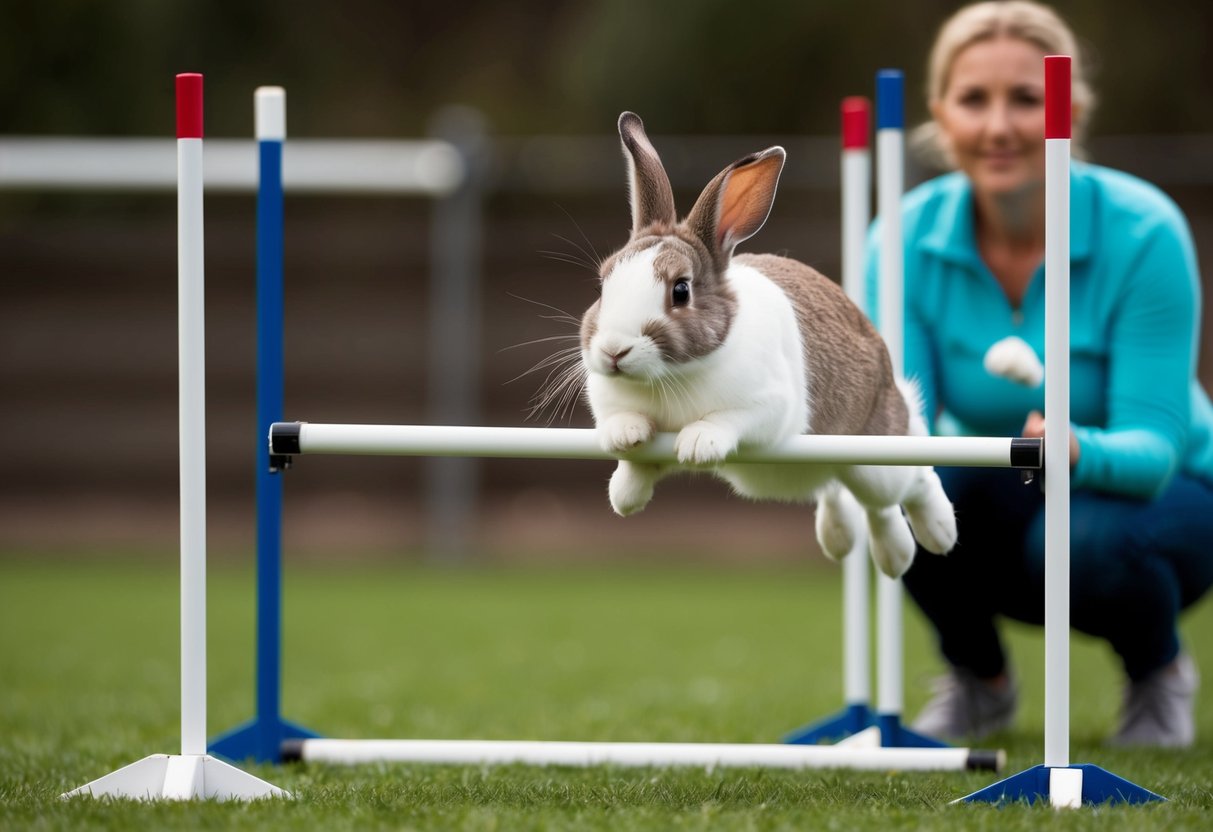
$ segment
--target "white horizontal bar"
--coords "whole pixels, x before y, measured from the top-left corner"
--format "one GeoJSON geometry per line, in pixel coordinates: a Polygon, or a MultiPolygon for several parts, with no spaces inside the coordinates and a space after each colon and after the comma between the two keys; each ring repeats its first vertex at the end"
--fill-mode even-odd
{"type": "MultiPolygon", "coordinates": [[[[284,190],[299,193],[356,193],[444,195],[457,188],[466,174],[460,154],[449,143],[435,140],[338,140],[292,139],[285,146],[283,157],[284,190]]],[[[120,139],[25,137],[0,139],[0,189],[173,191],[176,187],[176,142],[172,138],[120,139]]],[[[251,191],[257,189],[257,143],[251,139],[206,139],[204,187],[209,191],[251,191]]]]}
{"type": "MultiPolygon", "coordinates": [[[[334,454],[569,459],[612,459],[617,458],[601,449],[594,429],[495,427],[359,425],[317,424],[299,423],[299,454],[334,454]]],[[[969,437],[846,436],[802,435],[770,448],[743,448],[729,461],[753,463],[812,463],[994,467],[1011,467],[1011,440],[1007,438],[969,437]]],[[[626,455],[627,460],[650,462],[673,462],[675,434],[658,434],[650,443],[626,455]]],[[[287,453],[276,440],[278,424],[271,431],[271,452],[278,454],[287,453]]]]}
{"type": "Polygon", "coordinates": [[[377,762],[408,762],[438,764],[487,765],[512,764],[575,766],[581,767],[600,765],[651,767],[695,766],[711,767],[761,767],[791,769],[842,769],[888,771],[951,771],[978,768],[1000,770],[1006,761],[1002,750],[974,752],[965,748],[850,748],[842,746],[759,744],[561,742],[453,740],[367,740],[311,739],[300,741],[296,751],[301,761],[343,764],[363,764],[377,762]]]}

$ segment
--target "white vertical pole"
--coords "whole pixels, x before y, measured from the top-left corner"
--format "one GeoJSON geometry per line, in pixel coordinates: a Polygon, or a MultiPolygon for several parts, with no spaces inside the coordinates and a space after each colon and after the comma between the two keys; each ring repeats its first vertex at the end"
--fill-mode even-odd
{"type": "MultiPolygon", "coordinates": [[[[866,307],[863,260],[866,233],[871,213],[871,155],[869,146],[870,106],[868,99],[856,95],[842,101],[842,131],[843,147],[841,156],[842,206],[842,285],[849,298],[862,310],[866,307]]],[[[844,698],[845,704],[869,706],[871,702],[869,560],[862,546],[845,558],[843,566],[844,600],[844,698]]]]}
{"type": "Polygon", "coordinates": [[[844,696],[846,704],[870,706],[871,697],[869,580],[871,571],[865,547],[860,547],[845,559],[843,569],[844,595],[844,696]]]}
{"type": "Polygon", "coordinates": [[[178,115],[178,161],[179,401],[181,549],[181,608],[182,756],[206,754],[206,586],[205,401],[203,211],[202,76],[193,72],[177,75],[178,115]]]}
{"type": "Polygon", "coordinates": [[[1046,194],[1045,279],[1046,283],[1045,410],[1048,435],[1045,444],[1046,526],[1045,613],[1046,662],[1045,701],[1045,767],[1069,766],[1069,694],[1070,476],[1069,445],[1070,414],[1069,387],[1070,132],[1071,128],[1070,58],[1065,56],[1045,57],[1046,83],[1046,194]]]}
{"type": "MultiPolygon", "coordinates": [[[[904,373],[903,279],[904,275],[901,209],[901,199],[904,188],[904,129],[903,78],[900,70],[882,70],[877,76],[877,208],[882,230],[880,244],[879,327],[890,354],[894,374],[900,378],[904,373]]],[[[903,592],[900,580],[878,574],[878,693],[876,710],[880,716],[900,716],[903,710],[903,592]]]]}
{"type": "Polygon", "coordinates": [[[291,797],[288,793],[206,754],[206,604],[205,403],[203,253],[203,77],[195,72],[176,75],[178,178],[178,265],[180,505],[181,514],[181,755],[154,754],[62,795],[67,799],[80,796],[132,798],[137,800],[250,799],[270,796],[291,797]]]}

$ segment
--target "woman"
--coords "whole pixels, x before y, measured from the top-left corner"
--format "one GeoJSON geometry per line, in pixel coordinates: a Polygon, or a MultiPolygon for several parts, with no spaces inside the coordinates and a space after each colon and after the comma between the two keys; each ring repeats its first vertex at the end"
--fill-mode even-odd
{"type": "MultiPolygon", "coordinates": [[[[1071,582],[1072,627],[1106,640],[1122,660],[1128,683],[1115,743],[1178,747],[1193,743],[1197,668],[1178,642],[1177,617],[1213,584],[1213,409],[1195,377],[1201,287],[1191,235],[1179,209],[1155,187],[1123,173],[1075,161],[1071,178],[1071,582]]],[[[966,6],[944,24],[930,56],[928,96],[932,122],[924,128],[929,143],[957,170],[914,189],[903,201],[905,241],[906,373],[920,383],[927,414],[936,432],[999,436],[1045,434],[1038,356],[1044,352],[1044,54],[1072,55],[1075,139],[1094,105],[1073,35],[1052,10],[1035,3],[1015,0],[966,6]]],[[[943,468],[938,470],[958,512],[959,544],[946,559],[922,554],[905,577],[906,588],[935,628],[948,671],[914,728],[944,738],[981,737],[1011,724],[1018,691],[995,624],[1000,617],[1043,624],[1043,496],[1000,470],[943,468]]],[[[879,231],[869,242],[869,297],[875,294],[879,231]]]]}

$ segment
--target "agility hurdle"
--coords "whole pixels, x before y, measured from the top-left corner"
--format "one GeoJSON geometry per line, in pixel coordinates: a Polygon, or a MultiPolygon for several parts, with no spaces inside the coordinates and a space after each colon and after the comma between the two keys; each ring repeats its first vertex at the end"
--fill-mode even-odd
{"type": "MultiPolygon", "coordinates": [[[[1069,756],[1069,318],[1069,254],[1070,58],[1062,56],[1045,57],[1046,99],[1046,408],[1055,441],[1044,446],[1046,486],[1046,714],[1044,763],[961,799],[966,802],[1047,801],[1057,809],[1109,802],[1141,803],[1163,798],[1096,766],[1071,764],[1069,756]]],[[[458,453],[476,452],[459,445],[446,428],[423,429],[395,426],[310,425],[299,422],[272,426],[268,440],[279,465],[285,470],[295,453],[430,454],[443,449],[458,453]]],[[[753,450],[754,459],[739,451],[731,460],[771,463],[782,461],[858,464],[971,464],[961,457],[932,456],[940,437],[798,437],[779,449],[753,450]]],[[[428,742],[304,740],[291,744],[288,752],[300,759],[350,763],[389,759],[396,761],[453,761],[518,760],[524,749],[517,746],[488,748],[451,741],[428,742]]],[[[820,747],[790,746],[794,749],[829,752],[839,766],[847,755],[857,764],[875,753],[888,762],[893,754],[941,758],[957,749],[933,748],[854,749],[843,746],[820,747]]],[[[465,435],[484,444],[477,450],[512,456],[526,443],[507,449],[499,429],[480,429],[465,435]]],[[[673,437],[666,434],[636,452],[638,461],[669,460],[673,437]]],[[[588,430],[554,451],[528,447],[527,453],[575,455],[593,435],[588,430]]],[[[677,764],[721,765],[721,757],[702,752],[707,745],[680,757],[677,764]]],[[[560,762],[558,753],[539,750],[525,760],[536,764],[560,762]]],[[[1012,467],[1012,439],[995,439],[1007,467],[1012,467]]],[[[573,749],[563,749],[566,763],[573,749]]],[[[608,762],[605,755],[591,761],[608,762]]],[[[587,458],[601,458],[597,450],[587,458]]]]}
{"type": "MultiPolygon", "coordinates": [[[[585,743],[485,741],[302,739],[283,742],[282,759],[349,764],[377,761],[471,764],[520,762],[537,765],[700,766],[765,766],[803,769],[926,770],[1001,769],[1006,759],[1001,751],[958,748],[870,748],[790,744],[632,743],[585,743]]],[[[294,467],[297,455],[447,456],[528,459],[616,460],[621,457],[602,451],[593,429],[315,424],[300,421],[273,423],[267,436],[272,465],[281,472],[294,467]]],[[[728,460],[739,463],[784,464],[961,465],[1039,471],[1044,461],[1042,440],[1024,438],[801,435],[771,447],[741,449],[728,460]]],[[[675,433],[663,433],[622,458],[642,462],[675,463],[675,433]]]]}
{"type": "MultiPolygon", "coordinates": [[[[811,746],[812,738],[800,737],[797,745],[766,745],[567,743],[393,740],[323,740],[297,735],[282,742],[280,759],[318,760],[349,763],[383,760],[477,764],[500,762],[582,765],[761,765],[821,768],[935,769],[1002,768],[1002,752],[946,748],[925,738],[913,743],[909,732],[900,730],[900,607],[895,609],[895,671],[886,672],[882,663],[882,679],[892,679],[898,693],[896,711],[882,710],[882,749],[811,746]]],[[[270,470],[286,471],[297,453],[553,459],[617,459],[601,450],[593,431],[571,429],[275,423],[269,429],[270,470]]],[[[1043,460],[1040,440],[963,437],[845,437],[799,436],[775,448],[747,448],[736,461],[772,463],[799,462],[866,464],[945,464],[1040,469],[1043,460]]],[[[849,213],[852,260],[851,297],[861,296],[859,270],[867,211],[865,200],[849,213]]],[[[865,604],[848,608],[848,623],[866,618],[867,556],[857,551],[847,561],[848,574],[855,576],[847,596],[862,595],[865,604]]],[[[637,461],[674,462],[674,434],[664,434],[626,457],[637,461]]],[[[865,651],[858,658],[848,649],[848,674],[861,670],[866,676],[866,631],[859,642],[849,625],[846,636],[852,648],[865,651]]],[[[848,714],[862,729],[871,721],[864,690],[848,714]]],[[[855,172],[859,160],[851,157],[843,163],[855,172]]],[[[900,200],[900,172],[893,180],[900,200]]],[[[866,117],[860,131],[868,131],[866,117]]]]}

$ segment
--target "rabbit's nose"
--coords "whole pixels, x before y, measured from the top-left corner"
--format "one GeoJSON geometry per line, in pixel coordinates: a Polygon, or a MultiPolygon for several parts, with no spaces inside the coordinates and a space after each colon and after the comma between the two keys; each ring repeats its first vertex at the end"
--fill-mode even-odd
{"type": "Polygon", "coordinates": [[[630,346],[613,353],[605,349],[603,351],[610,363],[612,370],[619,372],[619,361],[633,350],[630,346]]]}

